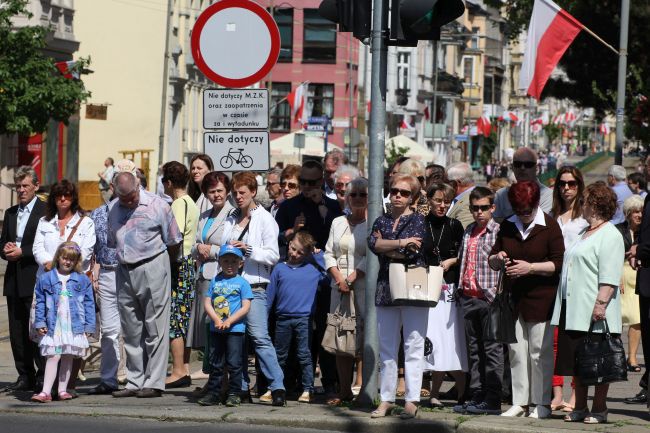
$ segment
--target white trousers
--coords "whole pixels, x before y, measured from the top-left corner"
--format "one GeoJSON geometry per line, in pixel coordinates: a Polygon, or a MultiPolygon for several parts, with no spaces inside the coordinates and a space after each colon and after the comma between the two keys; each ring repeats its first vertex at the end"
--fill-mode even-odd
{"type": "Polygon", "coordinates": [[[117,298],[116,275],[115,270],[100,269],[98,282],[99,286],[97,293],[99,300],[101,339],[101,358],[100,373],[102,382],[111,387],[118,388],[117,375],[121,357],[119,340],[121,328],[117,298]]]}
{"type": "Polygon", "coordinates": [[[513,404],[518,406],[537,405],[549,405],[551,401],[551,388],[554,364],[553,353],[553,333],[550,321],[542,322],[525,322],[520,315],[515,324],[517,343],[509,345],[509,356],[512,378],[513,404]]]}
{"type": "Polygon", "coordinates": [[[403,331],[404,340],[406,401],[413,402],[419,402],[424,368],[424,345],[428,324],[429,308],[398,306],[391,306],[387,307],[377,307],[377,316],[380,358],[380,392],[382,401],[395,402],[398,374],[398,354],[400,342],[400,330],[403,331]]]}

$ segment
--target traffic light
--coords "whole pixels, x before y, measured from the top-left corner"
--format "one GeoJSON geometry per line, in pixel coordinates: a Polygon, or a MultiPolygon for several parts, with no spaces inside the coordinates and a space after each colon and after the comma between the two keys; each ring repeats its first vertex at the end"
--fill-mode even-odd
{"type": "Polygon", "coordinates": [[[463,0],[392,0],[391,7],[391,45],[410,46],[416,46],[418,40],[440,40],[440,27],[460,17],[464,12],[465,8],[463,0]]]}
{"type": "Polygon", "coordinates": [[[369,38],[370,34],[372,15],[372,0],[323,0],[319,7],[319,13],[322,17],[338,24],[340,32],[352,32],[354,37],[362,41],[369,38]]]}

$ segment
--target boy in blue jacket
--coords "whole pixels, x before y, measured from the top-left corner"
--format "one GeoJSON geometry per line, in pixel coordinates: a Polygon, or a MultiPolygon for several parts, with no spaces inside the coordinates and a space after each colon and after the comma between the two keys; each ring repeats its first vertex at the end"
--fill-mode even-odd
{"type": "Polygon", "coordinates": [[[297,356],[302,372],[302,385],[303,391],[298,402],[310,403],[314,379],[312,360],[310,349],[312,332],[311,317],[313,311],[315,298],[319,285],[328,278],[324,271],[324,261],[322,252],[314,255],[315,240],[309,233],[302,231],[296,234],[289,244],[287,261],[277,264],[273,270],[267,290],[267,303],[269,310],[274,311],[276,316],[275,345],[278,361],[284,372],[292,339],[296,338],[297,356]]]}

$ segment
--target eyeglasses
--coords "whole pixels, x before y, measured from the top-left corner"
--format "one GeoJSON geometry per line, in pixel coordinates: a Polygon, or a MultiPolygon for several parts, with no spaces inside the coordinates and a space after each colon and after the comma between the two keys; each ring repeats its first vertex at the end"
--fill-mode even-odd
{"type": "Polygon", "coordinates": [[[439,205],[444,204],[448,206],[452,203],[451,202],[450,200],[445,200],[437,198],[432,198],[430,199],[434,204],[439,205]]]}
{"type": "Polygon", "coordinates": [[[63,200],[70,201],[72,200],[72,194],[62,194],[58,196],[57,195],[56,200],[59,201],[63,200]]]}
{"type": "Polygon", "coordinates": [[[513,165],[514,168],[521,169],[523,168],[530,169],[536,166],[537,164],[536,162],[530,161],[513,161],[512,165],[513,165]]]}
{"type": "Polygon", "coordinates": [[[280,184],[281,188],[297,189],[299,185],[296,183],[292,182],[282,181],[280,184]]]}
{"type": "Polygon", "coordinates": [[[401,197],[408,198],[412,195],[412,192],[410,190],[406,190],[397,188],[391,188],[390,191],[390,195],[391,195],[395,196],[399,194],[401,197]]]}
{"type": "Polygon", "coordinates": [[[513,209],[514,213],[519,216],[531,216],[533,212],[533,209],[513,209]]]}
{"type": "Polygon", "coordinates": [[[299,181],[300,185],[307,186],[315,186],[319,185],[322,181],[322,177],[315,179],[311,179],[299,178],[299,181]]]}
{"type": "Polygon", "coordinates": [[[366,198],[368,197],[368,193],[364,192],[358,192],[360,193],[353,192],[348,194],[350,198],[355,198],[359,197],[362,198],[366,198]]]}
{"type": "Polygon", "coordinates": [[[491,205],[470,205],[469,207],[471,212],[478,212],[479,210],[483,212],[487,212],[493,206],[491,205]]]}
{"type": "Polygon", "coordinates": [[[574,180],[568,181],[564,181],[560,180],[558,183],[559,188],[561,189],[568,186],[569,189],[576,189],[578,185],[578,182],[574,180]]]}

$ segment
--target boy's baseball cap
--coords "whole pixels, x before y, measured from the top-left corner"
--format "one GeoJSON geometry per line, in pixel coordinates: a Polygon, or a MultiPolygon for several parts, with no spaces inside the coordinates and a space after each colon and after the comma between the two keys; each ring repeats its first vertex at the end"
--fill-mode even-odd
{"type": "Polygon", "coordinates": [[[221,257],[228,254],[233,254],[242,259],[243,259],[243,254],[240,249],[233,246],[234,245],[227,244],[223,244],[225,245],[222,245],[219,251],[219,257],[221,257]]]}

